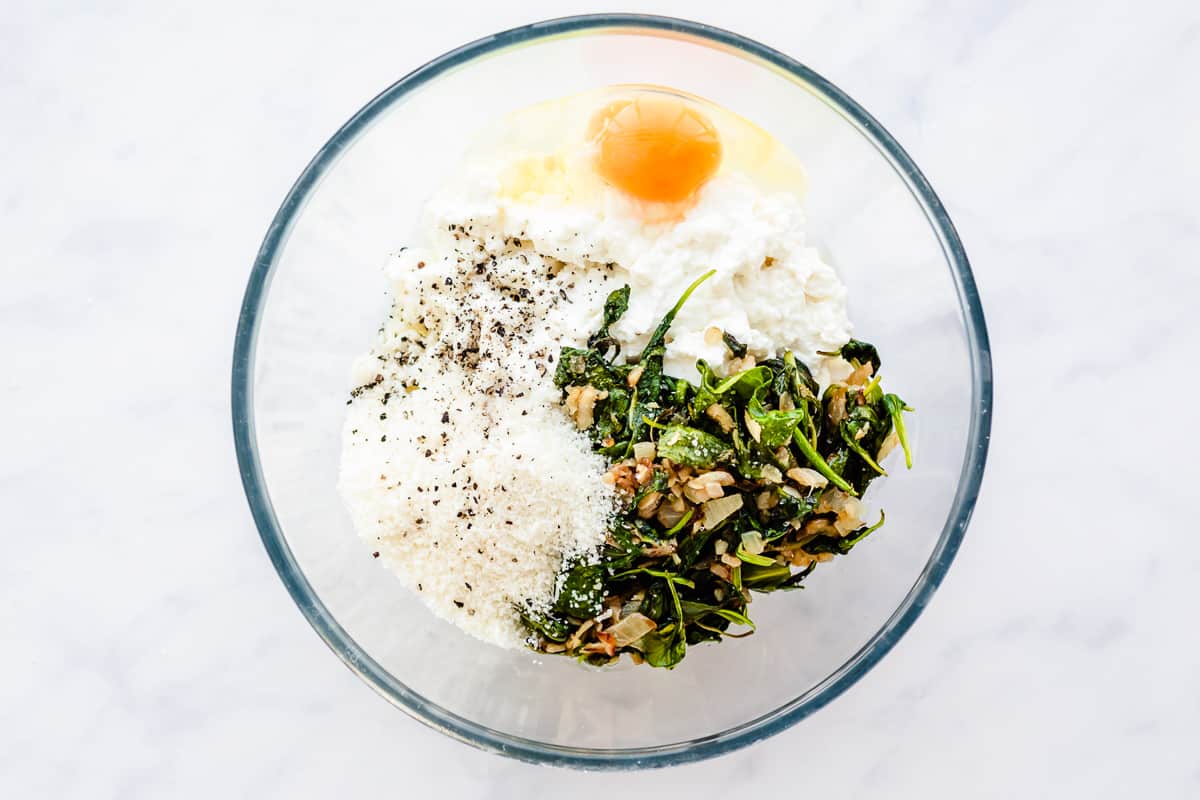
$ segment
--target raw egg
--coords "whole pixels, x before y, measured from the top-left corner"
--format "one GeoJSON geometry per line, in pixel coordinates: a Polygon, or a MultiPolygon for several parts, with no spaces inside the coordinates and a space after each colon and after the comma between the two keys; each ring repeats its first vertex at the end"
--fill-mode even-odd
{"type": "Polygon", "coordinates": [[[589,131],[596,148],[595,169],[604,180],[632,197],[649,202],[677,203],[688,199],[717,172],[721,162],[722,150],[720,136],[712,121],[697,107],[676,96],[646,92],[610,103],[593,116],[589,131]]]}
{"type": "Polygon", "coordinates": [[[668,88],[645,85],[622,85],[606,87],[522,108],[489,127],[472,148],[473,161],[499,175],[498,196],[524,203],[587,207],[606,215],[629,215],[646,224],[667,223],[683,218],[706,184],[726,174],[741,174],[766,191],[785,191],[803,197],[807,176],[797,158],[766,131],[727,109],[709,101],[668,88]]]}

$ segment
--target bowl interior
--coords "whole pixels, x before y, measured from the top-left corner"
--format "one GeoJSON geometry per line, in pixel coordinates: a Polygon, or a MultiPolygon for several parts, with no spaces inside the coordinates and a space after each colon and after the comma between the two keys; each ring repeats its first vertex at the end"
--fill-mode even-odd
{"type": "Polygon", "coordinates": [[[964,264],[951,263],[940,227],[886,150],[826,94],[818,78],[806,79],[702,33],[607,24],[562,35],[550,29],[518,44],[483,45],[428,81],[392,89],[344,132],[307,173],[256,269],[269,283],[247,308],[249,403],[248,481],[271,505],[257,510],[265,538],[302,608],[345,659],[384,694],[418,716],[487,747],[519,746],[549,753],[681,752],[732,736],[758,737],[772,721],[818,706],[846,685],[845,678],[885,651],[931,575],[940,574],[966,521],[959,480],[972,447],[979,381],[960,291],[964,264]],[[887,510],[888,525],[850,556],[816,570],[804,591],[756,598],[753,609],[759,633],[746,639],[694,648],[674,672],[623,666],[596,671],[559,659],[493,648],[435,618],[375,560],[354,533],[336,490],[340,434],[352,358],[367,348],[389,305],[381,268],[386,253],[410,241],[425,201],[488,123],[517,107],[613,83],[652,83],[676,87],[726,106],[770,131],[799,156],[809,171],[809,234],[847,283],[857,335],[880,346],[887,382],[914,406],[915,470],[891,460],[892,476],[871,489],[869,505],[887,510]],[[261,461],[261,474],[253,474],[253,450],[261,461]]]}

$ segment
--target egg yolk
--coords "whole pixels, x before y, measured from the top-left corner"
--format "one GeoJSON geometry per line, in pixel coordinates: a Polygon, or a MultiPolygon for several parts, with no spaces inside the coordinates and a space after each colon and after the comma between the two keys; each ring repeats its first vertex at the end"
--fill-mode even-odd
{"type": "Polygon", "coordinates": [[[606,181],[629,195],[644,201],[674,203],[688,199],[715,174],[721,162],[722,146],[715,126],[702,112],[679,99],[666,96],[648,95],[611,103],[595,114],[588,131],[597,146],[595,170],[606,181]]]}

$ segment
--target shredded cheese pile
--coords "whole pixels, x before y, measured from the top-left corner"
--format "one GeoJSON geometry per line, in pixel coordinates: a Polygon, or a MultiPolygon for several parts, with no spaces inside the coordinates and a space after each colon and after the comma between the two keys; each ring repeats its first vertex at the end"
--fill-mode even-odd
{"type": "Polygon", "coordinates": [[[408,250],[395,255],[388,267],[396,302],[374,349],[354,366],[357,380],[345,429],[340,487],[358,530],[381,560],[437,614],[476,636],[502,646],[519,647],[525,638],[517,606],[548,607],[564,557],[587,557],[602,542],[613,501],[612,490],[600,479],[607,466],[563,411],[552,378],[558,349],[586,332],[607,291],[603,272],[579,269],[539,255],[518,238],[475,237],[468,221],[450,231],[453,244],[444,256],[408,250]]]}

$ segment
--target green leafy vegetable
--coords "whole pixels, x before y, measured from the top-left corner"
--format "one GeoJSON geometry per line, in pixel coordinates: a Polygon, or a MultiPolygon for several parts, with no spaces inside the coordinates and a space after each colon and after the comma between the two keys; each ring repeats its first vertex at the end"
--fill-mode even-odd
{"type": "Polygon", "coordinates": [[[611,521],[605,543],[601,550],[603,564],[609,571],[619,571],[629,569],[642,553],[643,548],[641,540],[649,527],[639,519],[632,520],[618,517],[611,521]]]}
{"type": "Polygon", "coordinates": [[[912,457],[902,413],[914,411],[900,397],[894,394],[885,394],[883,398],[884,404],[888,411],[890,419],[901,446],[905,455],[906,468],[912,469],[912,457]]]}
{"type": "MultiPolygon", "coordinates": [[[[631,290],[628,284],[610,293],[606,300],[603,313],[603,322],[601,328],[589,338],[588,343],[590,348],[595,348],[599,343],[613,341],[609,333],[609,328],[618,321],[627,312],[631,290]]],[[[619,355],[619,345],[616,351],[619,355]]]]}
{"type": "Polygon", "coordinates": [[[736,624],[743,625],[754,630],[756,626],[746,615],[731,609],[724,608],[713,611],[714,613],[736,624]]]}
{"type": "Polygon", "coordinates": [[[807,438],[795,431],[793,435],[793,440],[804,457],[816,470],[837,487],[851,494],[857,494],[852,486],[825,461],[807,438]]]}
{"type": "Polygon", "coordinates": [[[686,655],[687,644],[682,623],[673,623],[648,633],[639,641],[646,663],[654,667],[673,669],[686,655]]]}
{"type": "Polygon", "coordinates": [[[725,331],[722,335],[723,342],[735,358],[744,358],[748,351],[748,347],[739,341],[731,334],[725,331]]]}
{"type": "MultiPolygon", "coordinates": [[[[883,446],[898,442],[912,461],[902,413],[911,410],[899,396],[883,392],[877,348],[853,339],[835,353],[857,368],[850,378],[821,390],[808,367],[788,351],[726,376],[699,360],[695,384],[662,374],[667,335],[678,311],[711,272],[691,283],[654,330],[640,354],[623,356],[609,329],[627,312],[631,296],[627,286],[611,293],[605,303],[602,323],[585,348],[562,348],[553,379],[564,394],[587,385],[605,394],[597,399],[588,433],[595,451],[606,456],[622,501],[596,554],[565,565],[551,611],[538,613],[525,606],[518,609],[536,649],[573,655],[592,664],[607,663],[625,653],[652,666],[670,669],[681,663],[691,645],[753,634],[755,627],[747,612],[751,593],[797,590],[820,562],[847,553],[884,524],[861,524],[859,502],[850,502],[884,472],[877,462],[883,446]]],[[[722,334],[731,357],[750,360],[748,348],[730,334],[722,334]]]]}
{"type": "Polygon", "coordinates": [[[555,384],[560,388],[575,385],[589,385],[602,390],[610,390],[624,385],[628,369],[615,368],[605,359],[600,351],[593,349],[583,350],[575,348],[562,348],[555,374],[555,384]]]}
{"type": "MultiPolygon", "coordinates": [[[[851,339],[836,353],[855,366],[866,364],[871,364],[874,373],[878,373],[881,365],[881,361],[877,349],[871,344],[857,340],[851,339]]],[[[832,353],[821,353],[825,355],[835,355],[832,353]]]]}
{"type": "Polygon", "coordinates": [[[581,565],[570,569],[565,575],[555,602],[555,610],[563,614],[580,619],[587,619],[600,613],[604,596],[603,567],[596,565],[581,565]]]}
{"type": "Polygon", "coordinates": [[[670,425],[665,427],[657,443],[657,451],[659,456],[677,464],[709,469],[733,456],[733,446],[717,436],[695,428],[681,425],[670,425]]]}
{"type": "Polygon", "coordinates": [[[683,540],[679,546],[677,554],[681,561],[681,566],[685,568],[691,567],[700,556],[705,546],[711,539],[714,533],[713,529],[693,527],[692,532],[683,540]]]}
{"type": "Polygon", "coordinates": [[[843,423],[841,427],[841,435],[846,444],[851,450],[857,454],[875,471],[881,475],[887,475],[886,471],[876,463],[876,461],[865,451],[859,443],[856,437],[856,433],[863,428],[853,422],[849,421],[843,423]]]}
{"type": "Polygon", "coordinates": [[[825,535],[816,537],[805,545],[805,551],[815,554],[824,553],[832,553],[844,555],[871,533],[883,526],[885,517],[881,511],[879,522],[872,526],[859,528],[847,537],[837,537],[825,535]]]}
{"type": "Polygon", "coordinates": [[[664,381],[662,373],[665,350],[665,337],[676,316],[687,300],[700,284],[716,273],[714,269],[702,275],[690,284],[675,304],[664,317],[652,334],[636,362],[642,370],[635,388],[634,399],[630,409],[629,442],[625,452],[629,453],[634,443],[642,441],[645,428],[645,418],[656,418],[664,381]]]}
{"type": "Polygon", "coordinates": [[[752,404],[749,408],[749,413],[759,425],[761,431],[759,441],[765,447],[773,449],[778,448],[788,443],[797,433],[797,428],[804,416],[804,412],[800,409],[785,411],[776,410],[772,411],[763,411],[752,404]]]}
{"type": "Polygon", "coordinates": [[[740,544],[736,553],[736,557],[744,563],[759,566],[773,566],[775,563],[774,559],[764,556],[750,553],[740,544]]]}
{"type": "Polygon", "coordinates": [[[565,642],[574,628],[564,619],[554,614],[537,612],[530,609],[522,609],[519,614],[527,627],[533,631],[540,634],[549,641],[558,643],[565,642]]]}

